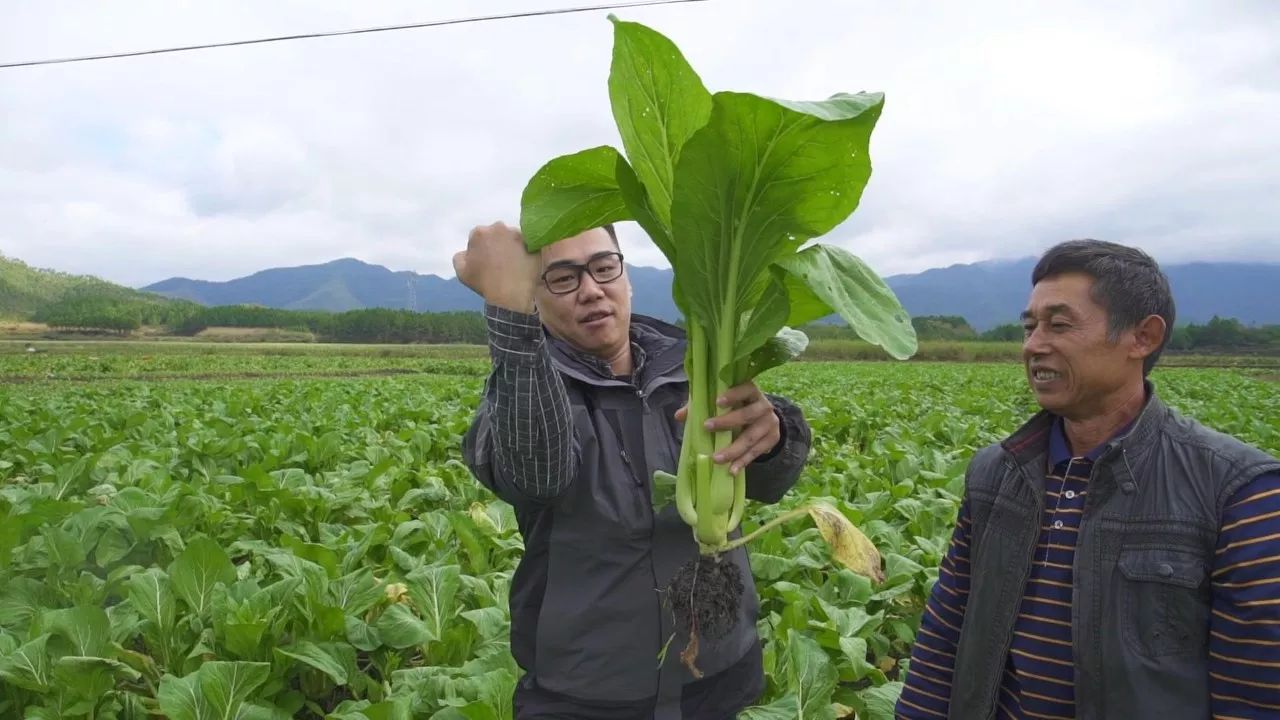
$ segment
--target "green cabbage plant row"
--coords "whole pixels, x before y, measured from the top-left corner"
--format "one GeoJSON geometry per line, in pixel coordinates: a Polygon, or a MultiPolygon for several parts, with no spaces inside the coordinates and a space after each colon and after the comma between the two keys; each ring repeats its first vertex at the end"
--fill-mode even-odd
{"type": "MultiPolygon", "coordinates": [[[[57,383],[0,385],[0,718],[61,718],[413,718],[503,720],[513,715],[509,697],[520,672],[509,656],[506,596],[522,548],[511,511],[478,486],[459,461],[458,444],[479,395],[485,364],[476,361],[461,375],[255,382],[57,383]]],[[[788,394],[806,408],[818,443],[803,481],[780,508],[760,508],[746,524],[757,525],[809,499],[825,500],[866,531],[884,553],[886,581],[878,585],[833,565],[817,529],[766,532],[751,548],[769,684],[766,696],[744,718],[889,718],[921,611],[951,530],[966,461],[975,449],[1015,427],[1032,407],[1017,368],[1004,366],[807,364],[780,368],[768,377],[767,389],[788,394]]],[[[1165,371],[1156,378],[1174,404],[1274,452],[1280,451],[1280,385],[1223,371],[1165,371]]],[[[98,361],[84,356],[66,367],[72,374],[98,361]]]]}

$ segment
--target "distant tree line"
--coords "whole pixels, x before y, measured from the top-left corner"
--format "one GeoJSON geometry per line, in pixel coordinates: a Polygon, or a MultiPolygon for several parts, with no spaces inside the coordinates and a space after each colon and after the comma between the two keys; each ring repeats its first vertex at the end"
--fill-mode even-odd
{"type": "Polygon", "coordinates": [[[1205,350],[1209,351],[1221,349],[1256,351],[1273,351],[1280,350],[1280,325],[1248,326],[1233,318],[1221,318],[1215,315],[1209,322],[1203,325],[1192,324],[1176,327],[1170,341],[1169,347],[1174,350],[1205,350]]]}
{"type": "MultiPolygon", "coordinates": [[[[1223,352],[1280,352],[1280,325],[1248,326],[1233,318],[1214,317],[1206,324],[1177,325],[1170,340],[1169,349],[1177,351],[1223,352]]],[[[911,319],[920,341],[954,341],[1023,342],[1024,330],[1020,323],[1003,324],[981,333],[976,332],[962,316],[918,316],[911,319]]],[[[856,335],[848,327],[841,325],[812,324],[802,329],[812,338],[855,339],[856,335]]]]}
{"type": "Polygon", "coordinates": [[[184,301],[172,301],[157,297],[148,297],[127,290],[105,286],[78,288],[65,293],[59,300],[44,305],[35,311],[31,319],[59,329],[92,330],[126,334],[145,325],[174,327],[202,307],[196,304],[184,301]]]}
{"type": "MultiPolygon", "coordinates": [[[[265,328],[311,332],[319,341],[365,343],[450,343],[485,344],[486,330],[482,315],[476,312],[421,313],[412,311],[376,308],[337,312],[280,309],[251,305],[205,307],[192,302],[170,300],[127,292],[113,293],[95,289],[71,293],[39,310],[32,319],[60,329],[127,334],[144,326],[160,326],[177,335],[194,335],[209,327],[265,328]]],[[[1170,343],[1170,349],[1180,351],[1280,352],[1280,325],[1248,326],[1233,318],[1215,317],[1207,323],[1177,326],[1170,343]]],[[[911,318],[918,338],[923,341],[959,341],[1022,342],[1024,329],[1017,323],[1003,324],[979,334],[963,317],[930,315],[911,318]]],[[[852,330],[843,325],[815,323],[802,328],[813,339],[857,339],[852,330]]]]}
{"type": "Polygon", "coordinates": [[[195,335],[209,327],[267,328],[310,332],[322,341],[364,343],[486,343],[484,318],[477,312],[420,313],[411,311],[376,308],[338,312],[286,310],[252,305],[238,305],[207,307],[184,301],[104,295],[100,293],[73,293],[41,309],[32,319],[58,329],[126,334],[146,326],[160,326],[177,335],[195,335]]]}
{"type": "Polygon", "coordinates": [[[482,344],[486,342],[486,326],[479,312],[451,312],[423,313],[406,310],[374,308],[338,312],[285,310],[258,306],[236,305],[231,306],[203,307],[175,327],[176,334],[193,335],[209,327],[271,328],[310,331],[321,341],[336,342],[374,343],[482,344]]]}

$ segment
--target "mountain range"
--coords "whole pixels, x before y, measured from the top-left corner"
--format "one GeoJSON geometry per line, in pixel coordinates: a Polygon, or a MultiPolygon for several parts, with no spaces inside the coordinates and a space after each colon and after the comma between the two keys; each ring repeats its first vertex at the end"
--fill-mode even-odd
{"type": "MultiPolygon", "coordinates": [[[[171,278],[140,289],[207,305],[256,304],[277,308],[339,311],[375,307],[429,311],[480,310],[481,300],[456,279],[388,269],[349,257],[321,264],[263,270],[252,275],[223,282],[171,278]]],[[[1027,299],[1034,258],[980,262],[885,277],[911,316],[936,315],[962,316],[979,332],[1003,323],[1015,322],[1027,299]]],[[[1200,263],[1164,265],[1176,299],[1179,323],[1204,323],[1214,316],[1233,317],[1246,324],[1280,324],[1280,264],[1200,263]]],[[[671,320],[679,317],[670,292],[672,276],[671,270],[627,265],[634,289],[633,308],[636,312],[671,320]]]]}

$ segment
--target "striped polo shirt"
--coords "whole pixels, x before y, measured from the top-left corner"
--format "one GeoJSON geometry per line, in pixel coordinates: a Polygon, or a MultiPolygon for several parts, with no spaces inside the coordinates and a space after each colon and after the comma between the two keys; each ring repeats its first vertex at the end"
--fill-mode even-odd
{"type": "MultiPolygon", "coordinates": [[[[1280,474],[1266,474],[1248,483],[1228,502],[1225,509],[1212,574],[1212,617],[1210,623],[1210,685],[1214,718],[1280,718],[1280,474]]],[[[1082,457],[1072,457],[1060,419],[1055,422],[1049,438],[1050,469],[1046,481],[1046,501],[1039,540],[1017,620],[998,696],[998,719],[1070,720],[1075,717],[1071,609],[1075,547],[1093,463],[1102,448],[1082,457]]],[[[941,564],[939,576],[925,609],[895,717],[909,720],[947,717],[955,655],[969,592],[969,544],[971,527],[967,504],[962,504],[950,547],[941,564]]]]}
{"type": "Polygon", "coordinates": [[[1050,469],[1045,482],[1045,504],[1039,540],[1014,630],[998,701],[1003,715],[1010,718],[1074,718],[1074,702],[1071,610],[1075,547],[1094,461],[1106,449],[1103,443],[1085,456],[1073,458],[1060,419],[1054,423],[1049,442],[1050,469]]]}

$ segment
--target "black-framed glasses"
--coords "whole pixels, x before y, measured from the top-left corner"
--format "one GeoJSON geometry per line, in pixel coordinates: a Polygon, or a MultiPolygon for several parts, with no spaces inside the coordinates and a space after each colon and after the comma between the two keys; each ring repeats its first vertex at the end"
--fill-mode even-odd
{"type": "Polygon", "coordinates": [[[578,290],[583,272],[587,272],[597,284],[606,284],[617,280],[623,273],[623,255],[619,252],[608,252],[594,256],[585,264],[576,264],[568,263],[556,265],[546,270],[542,275],[542,280],[551,294],[564,295],[578,290]]]}

